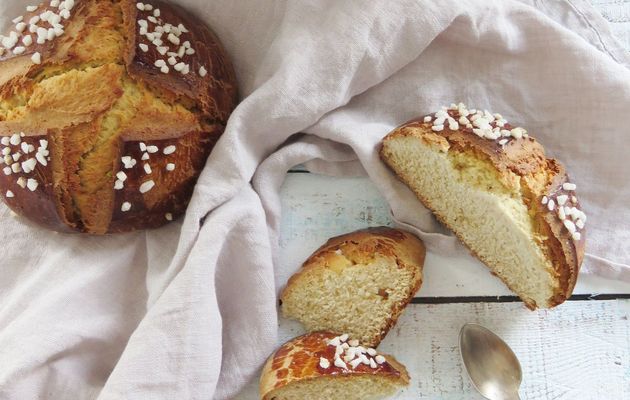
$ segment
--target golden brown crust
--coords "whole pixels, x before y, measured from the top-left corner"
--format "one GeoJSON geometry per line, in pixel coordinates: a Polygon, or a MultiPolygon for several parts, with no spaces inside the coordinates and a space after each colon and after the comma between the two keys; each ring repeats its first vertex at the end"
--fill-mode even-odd
{"type": "MultiPolygon", "coordinates": [[[[421,138],[426,141],[440,142],[447,149],[461,152],[466,151],[473,152],[490,161],[502,173],[509,171],[521,176],[525,176],[546,167],[547,161],[542,145],[532,137],[522,138],[517,140],[513,139],[508,140],[505,146],[500,145],[497,140],[490,140],[474,135],[470,129],[462,127],[456,130],[445,129],[439,132],[434,132],[431,128],[431,123],[423,123],[421,117],[405,123],[386,136],[384,140],[390,140],[400,137],[412,136],[421,138]]],[[[506,124],[505,128],[510,129],[510,125],[506,124]]]]}
{"type": "Polygon", "coordinates": [[[348,259],[352,265],[361,264],[368,264],[378,257],[388,258],[400,268],[408,269],[414,272],[415,279],[413,287],[409,289],[407,297],[401,301],[392,305],[391,314],[380,334],[373,342],[365,342],[366,345],[376,347],[396,323],[401,314],[422,285],[422,273],[426,252],[423,242],[415,236],[407,232],[387,227],[373,227],[335,237],[330,239],[310,256],[303,264],[300,270],[290,277],[280,296],[281,302],[290,294],[296,282],[304,278],[310,270],[327,266],[332,268],[343,267],[348,259]],[[343,255],[344,262],[340,263],[339,250],[343,255]]]}
{"type": "MultiPolygon", "coordinates": [[[[34,172],[15,171],[0,176],[0,194],[14,211],[51,229],[101,234],[160,227],[184,212],[199,174],[207,157],[225,128],[229,116],[237,101],[236,79],[230,60],[215,35],[202,23],[177,6],[159,1],[142,1],[161,12],[160,21],[176,27],[181,23],[187,28],[179,37],[181,43],[190,42],[195,54],[184,54],[178,61],[188,64],[190,72],[186,74],[174,71],[164,75],[155,65],[158,54],[155,45],[139,34],[139,20],[148,18],[153,12],[139,11],[136,1],[125,0],[117,1],[77,0],[69,19],[63,21],[65,34],[41,44],[33,44],[20,56],[6,50],[0,59],[0,137],[10,137],[21,131],[25,134],[21,141],[32,144],[37,149],[41,139],[47,142],[47,165],[38,163],[34,172]],[[23,188],[17,181],[21,178],[37,179],[38,185],[34,191],[23,188]],[[121,191],[114,189],[120,170],[128,176],[121,191]],[[149,180],[155,182],[155,189],[140,194],[139,187],[149,180]],[[136,167],[126,168],[120,160],[124,157],[133,157],[136,167]],[[152,147],[159,149],[148,158],[140,148],[152,147]],[[42,61],[39,65],[30,60],[35,51],[41,54],[42,61]],[[175,146],[176,153],[163,154],[171,146],[175,146]],[[140,43],[147,44],[148,52],[139,50],[140,43]],[[123,212],[127,202],[133,207],[123,212]],[[208,75],[200,73],[203,66],[208,75]]],[[[25,21],[47,10],[59,12],[47,2],[35,11],[25,15],[25,21]]],[[[0,145],[0,150],[7,148],[14,154],[20,151],[20,145],[0,145]]],[[[21,162],[34,155],[22,154],[21,162]]],[[[29,33],[27,28],[19,37],[29,33]]]]}
{"type": "MultiPolygon", "coordinates": [[[[570,181],[564,168],[557,160],[547,158],[542,145],[530,136],[517,139],[510,138],[503,147],[495,140],[489,140],[473,134],[471,129],[463,128],[455,130],[447,129],[437,132],[433,130],[431,122],[423,122],[424,118],[418,118],[401,125],[384,138],[380,151],[380,158],[389,165],[383,149],[387,142],[402,137],[416,138],[437,145],[443,151],[465,152],[487,161],[496,168],[503,183],[508,187],[519,183],[523,189],[523,200],[532,212],[535,219],[535,226],[540,237],[545,238],[541,244],[552,261],[559,287],[557,291],[549,301],[550,307],[560,304],[570,297],[574,288],[583,257],[586,232],[582,229],[580,240],[574,240],[559,218],[542,203],[543,197],[554,197],[560,194],[571,194],[563,190],[562,184],[570,181]]],[[[426,207],[432,210],[440,222],[456,233],[453,227],[449,226],[422,194],[415,192],[417,196],[426,207]]],[[[531,310],[539,306],[532,301],[524,301],[531,310]]],[[[404,178],[392,169],[404,183],[404,178]]],[[[486,261],[473,252],[476,257],[486,261]]],[[[505,129],[511,129],[508,123],[505,129]]],[[[577,201],[574,206],[579,207],[577,201]]]]}
{"type": "Polygon", "coordinates": [[[267,361],[262,371],[260,382],[260,394],[262,400],[271,400],[273,396],[273,391],[296,382],[319,379],[351,379],[358,376],[380,376],[391,380],[401,387],[408,385],[410,379],[405,367],[390,356],[384,355],[387,361],[373,369],[369,366],[361,364],[355,369],[345,369],[331,365],[325,369],[320,366],[320,356],[332,361],[335,353],[335,347],[327,345],[327,341],[338,335],[330,332],[314,332],[296,338],[282,345],[267,361]]]}
{"type": "MultiPolygon", "coordinates": [[[[562,222],[551,212],[538,201],[533,203],[536,210],[536,218],[545,222],[538,225],[547,238],[546,243],[552,254],[556,271],[560,285],[559,289],[551,303],[552,307],[560,304],[570,297],[574,289],[585,252],[586,229],[581,230],[581,240],[574,240],[565,228],[562,222]]],[[[555,198],[559,195],[568,193],[561,187],[569,180],[564,168],[557,160],[549,159],[549,169],[556,171],[551,182],[545,188],[541,196],[546,196],[555,198]]],[[[580,208],[579,200],[573,206],[580,208]]]]}
{"type": "MultiPolygon", "coordinates": [[[[315,268],[322,264],[326,264],[337,250],[342,250],[345,257],[349,258],[356,264],[366,264],[373,260],[375,254],[398,259],[400,264],[415,265],[423,265],[426,252],[422,241],[410,233],[389,227],[382,226],[368,228],[331,238],[311,255],[303,264],[302,269],[315,268]]],[[[293,279],[298,279],[299,273],[289,279],[288,287],[293,279]]]]}
{"type": "MultiPolygon", "coordinates": [[[[5,203],[18,215],[28,215],[32,221],[41,225],[63,232],[70,232],[71,230],[67,226],[56,208],[56,203],[49,200],[55,196],[53,185],[52,172],[50,168],[46,168],[38,164],[35,170],[31,175],[39,182],[45,182],[39,184],[36,191],[31,191],[27,189],[23,189],[18,183],[24,184],[25,180],[19,181],[14,174],[10,176],[0,172],[0,188],[3,188],[3,195],[5,203]],[[8,190],[15,194],[20,193],[21,197],[7,197],[8,190]]],[[[37,146],[40,137],[34,136],[22,138],[22,141],[31,145],[37,146]]],[[[22,178],[26,179],[21,173],[22,178]]]]}
{"type": "MultiPolygon", "coordinates": [[[[47,41],[44,43],[39,43],[34,39],[32,44],[26,48],[25,52],[19,55],[15,55],[10,51],[3,48],[0,57],[0,63],[10,59],[24,59],[29,60],[28,66],[32,65],[30,58],[34,53],[38,52],[44,57],[49,56],[54,53],[59,41],[47,41]]],[[[52,7],[48,1],[39,2],[37,10],[31,12],[27,11],[23,14],[23,22],[27,24],[29,20],[34,17],[38,17],[41,13],[48,11],[58,12],[57,7],[52,7]]],[[[84,2],[78,2],[73,11],[70,17],[67,21],[62,21],[66,24],[70,22],[74,19],[74,15],[82,13],[85,6],[84,2]]],[[[16,31],[18,39],[18,45],[21,45],[23,39],[26,35],[30,35],[36,39],[37,36],[35,32],[30,32],[27,28],[21,32],[16,31]]],[[[52,28],[51,24],[41,21],[37,24],[45,29],[52,28]]],[[[3,83],[2,79],[0,78],[0,83],[3,83]]],[[[0,73],[1,77],[6,76],[0,73]]]]}
{"type": "Polygon", "coordinates": [[[164,74],[155,65],[156,60],[169,58],[157,52],[157,46],[152,46],[150,42],[139,34],[141,27],[136,21],[145,17],[147,13],[138,10],[135,1],[123,2],[123,10],[125,29],[129,36],[125,56],[129,74],[135,79],[144,80],[147,84],[156,86],[168,93],[193,99],[208,116],[208,121],[225,124],[237,100],[236,79],[232,64],[215,34],[199,19],[174,4],[161,1],[146,1],[145,3],[161,10],[161,18],[175,25],[181,23],[191,32],[181,35],[181,42],[190,41],[196,53],[192,55],[184,55],[180,60],[190,65],[191,72],[185,75],[172,73],[164,74]],[[197,73],[201,67],[207,68],[208,75],[203,78],[197,73]],[[149,44],[149,50],[145,52],[139,50],[139,43],[149,44]]]}

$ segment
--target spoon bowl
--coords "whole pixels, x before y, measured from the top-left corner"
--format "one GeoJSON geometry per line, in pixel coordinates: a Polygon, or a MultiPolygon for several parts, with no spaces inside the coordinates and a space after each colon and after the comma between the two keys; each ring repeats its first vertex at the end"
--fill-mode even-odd
{"type": "Polygon", "coordinates": [[[460,332],[460,350],[463,362],[469,376],[475,388],[488,400],[519,400],[518,392],[522,379],[522,373],[521,366],[516,356],[508,345],[498,336],[483,326],[476,324],[465,324],[460,332]]]}

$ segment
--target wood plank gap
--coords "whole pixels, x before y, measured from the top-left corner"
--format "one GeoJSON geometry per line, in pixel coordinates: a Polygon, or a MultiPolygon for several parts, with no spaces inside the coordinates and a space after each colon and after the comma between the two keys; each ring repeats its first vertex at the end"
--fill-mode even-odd
{"type": "MultiPolygon", "coordinates": [[[[516,296],[461,296],[457,297],[418,297],[412,299],[411,304],[444,304],[467,303],[500,303],[521,302],[521,299],[516,296]]],[[[630,294],[582,294],[571,296],[567,301],[611,300],[626,299],[630,299],[630,294]]]]}

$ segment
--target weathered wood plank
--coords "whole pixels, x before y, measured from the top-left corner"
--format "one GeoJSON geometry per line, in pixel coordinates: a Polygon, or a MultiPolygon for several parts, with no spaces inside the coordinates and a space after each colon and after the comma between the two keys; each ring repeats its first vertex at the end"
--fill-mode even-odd
{"type": "MultiPolygon", "coordinates": [[[[612,301],[570,302],[555,310],[531,312],[518,303],[472,304],[410,305],[378,350],[395,355],[408,369],[412,378],[411,386],[399,395],[398,399],[447,400],[481,399],[470,383],[463,369],[458,348],[458,332],[465,323],[474,322],[488,327],[505,339],[520,359],[523,369],[522,399],[531,400],[555,399],[562,400],[630,399],[630,301],[612,301]]],[[[281,319],[280,324],[280,341],[284,342],[304,332],[298,323],[281,319]]],[[[237,399],[255,399],[257,394],[257,382],[252,382],[237,399]]]]}
{"type": "Polygon", "coordinates": [[[609,21],[611,25],[611,30],[624,46],[628,50],[630,51],[630,0],[591,0],[591,4],[600,12],[601,12],[605,19],[609,21]]]}

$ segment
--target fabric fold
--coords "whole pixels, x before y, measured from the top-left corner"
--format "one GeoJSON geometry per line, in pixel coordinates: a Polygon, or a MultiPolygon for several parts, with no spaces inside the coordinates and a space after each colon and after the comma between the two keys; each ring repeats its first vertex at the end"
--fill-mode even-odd
{"type": "MultiPolygon", "coordinates": [[[[158,230],[104,238],[56,235],[12,217],[6,206],[0,206],[0,238],[5,245],[0,264],[0,398],[163,399],[227,399],[233,397],[255,374],[275,345],[277,325],[276,291],[273,266],[278,254],[281,207],[279,192],[288,170],[298,164],[325,175],[369,177],[390,204],[394,222],[424,238],[429,251],[460,257],[467,252],[431,215],[378,158],[381,138],[401,123],[456,101],[501,113],[514,124],[523,126],[546,146],[548,154],[561,160],[570,171],[588,215],[585,272],[630,281],[630,205],[630,169],[626,163],[630,120],[630,59],[611,35],[603,20],[586,2],[578,0],[475,0],[465,3],[453,0],[347,1],[325,0],[252,2],[182,0],[177,3],[194,11],[214,28],[232,56],[241,86],[242,102],[234,112],[197,185],[185,219],[158,230]]],[[[8,0],[1,5],[0,24],[6,25],[22,0],[8,0]]]]}

